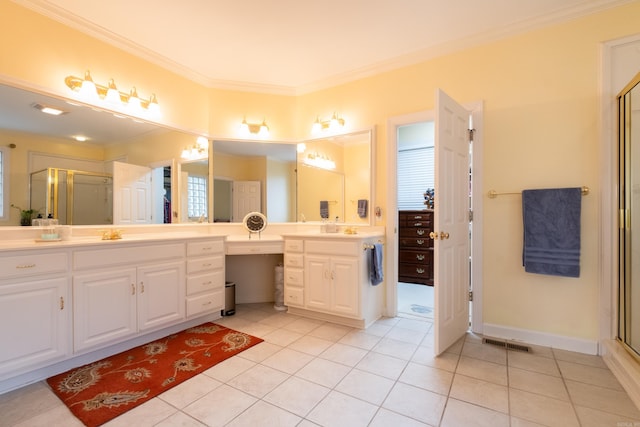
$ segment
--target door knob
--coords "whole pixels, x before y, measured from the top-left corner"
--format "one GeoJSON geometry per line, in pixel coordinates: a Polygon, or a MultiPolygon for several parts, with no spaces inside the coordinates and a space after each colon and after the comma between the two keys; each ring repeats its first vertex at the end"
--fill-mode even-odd
{"type": "Polygon", "coordinates": [[[442,240],[449,239],[449,233],[447,232],[440,232],[440,239],[442,240]]]}
{"type": "Polygon", "coordinates": [[[429,237],[433,240],[437,240],[439,237],[438,233],[433,231],[429,233],[429,237]]]}

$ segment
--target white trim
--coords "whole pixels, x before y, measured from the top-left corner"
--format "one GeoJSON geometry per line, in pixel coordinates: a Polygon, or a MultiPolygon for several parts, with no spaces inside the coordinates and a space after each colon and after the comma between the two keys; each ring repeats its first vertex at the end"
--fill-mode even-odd
{"type": "Polygon", "coordinates": [[[516,341],[528,344],[541,346],[577,352],[594,355],[598,354],[598,342],[595,340],[590,340],[573,337],[547,333],[486,323],[484,323],[484,336],[498,338],[506,340],[516,341]]]}
{"type": "MultiPolygon", "coordinates": [[[[386,244],[386,304],[384,312],[386,316],[393,317],[397,316],[397,267],[398,263],[397,214],[397,127],[422,122],[435,120],[435,110],[430,110],[392,117],[387,120],[387,195],[386,244]]],[[[483,318],[483,288],[482,279],[483,264],[482,249],[483,175],[482,171],[483,161],[483,101],[477,101],[462,105],[472,114],[475,131],[473,146],[472,159],[474,167],[472,193],[478,196],[472,199],[472,208],[474,212],[474,223],[471,248],[472,259],[471,278],[473,285],[474,299],[472,307],[471,326],[474,333],[482,334],[484,329],[483,318]]]]}
{"type": "Polygon", "coordinates": [[[0,154],[2,155],[0,168],[2,175],[0,182],[3,188],[1,190],[0,194],[2,198],[2,202],[3,210],[0,214],[0,221],[4,222],[9,221],[11,216],[10,195],[10,150],[9,146],[0,146],[0,154]]]}
{"type": "Polygon", "coordinates": [[[602,345],[603,353],[603,360],[621,384],[631,399],[637,407],[640,407],[640,365],[636,359],[631,356],[621,343],[615,340],[605,340],[602,345]]]}

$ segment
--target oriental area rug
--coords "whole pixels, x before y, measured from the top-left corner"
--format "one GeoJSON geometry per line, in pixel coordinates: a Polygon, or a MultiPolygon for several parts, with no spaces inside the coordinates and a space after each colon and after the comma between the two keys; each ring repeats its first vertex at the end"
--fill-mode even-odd
{"type": "Polygon", "coordinates": [[[263,341],[262,339],[236,331],[214,323],[205,323],[158,340],[46,379],[53,391],[67,406],[74,415],[88,427],[98,426],[147,401],[167,390],[204,371],[222,361],[263,341]]]}

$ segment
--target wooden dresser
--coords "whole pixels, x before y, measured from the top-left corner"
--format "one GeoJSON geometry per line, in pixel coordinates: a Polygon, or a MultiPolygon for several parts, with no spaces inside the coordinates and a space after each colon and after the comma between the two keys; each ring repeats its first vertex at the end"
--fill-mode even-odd
{"type": "Polygon", "coordinates": [[[399,251],[398,282],[413,283],[428,285],[433,285],[433,242],[428,235],[433,231],[433,210],[406,210],[404,211],[399,211],[399,251]]]}

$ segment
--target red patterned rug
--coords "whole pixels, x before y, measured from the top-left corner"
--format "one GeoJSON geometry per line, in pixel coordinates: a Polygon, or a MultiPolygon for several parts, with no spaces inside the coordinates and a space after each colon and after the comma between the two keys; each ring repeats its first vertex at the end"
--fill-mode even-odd
{"type": "Polygon", "coordinates": [[[264,340],[212,323],[206,323],[101,360],[52,377],[47,380],[53,391],[68,407],[74,415],[89,427],[98,426],[147,401],[167,390],[204,371],[222,361],[259,343],[264,340]]]}

